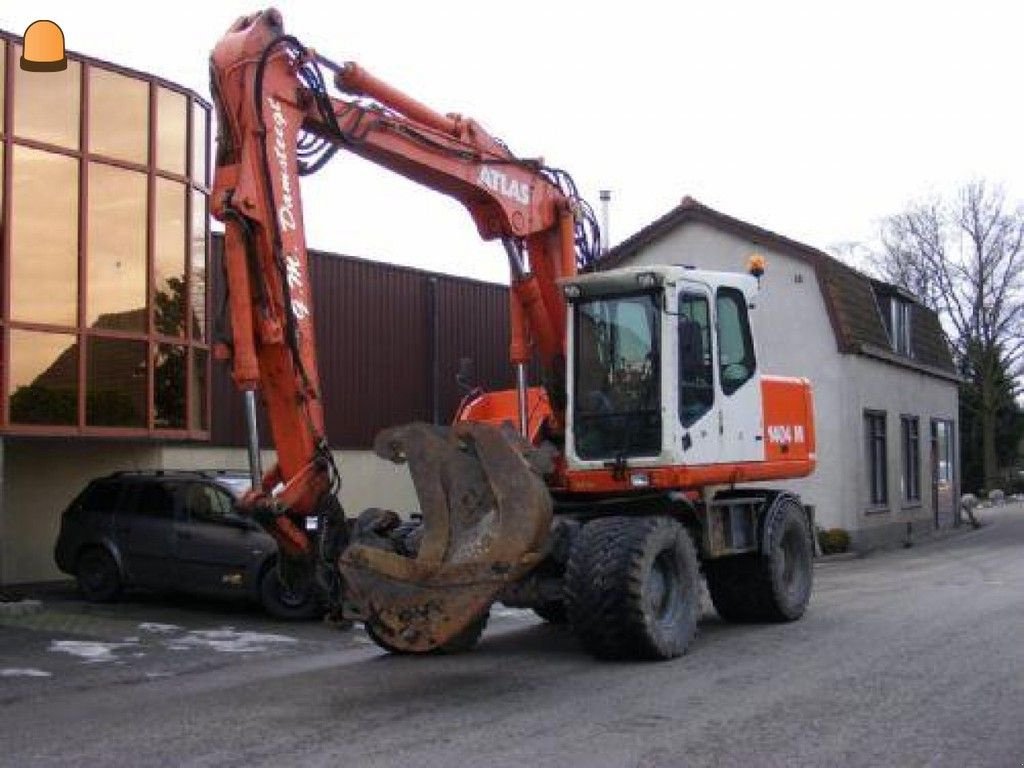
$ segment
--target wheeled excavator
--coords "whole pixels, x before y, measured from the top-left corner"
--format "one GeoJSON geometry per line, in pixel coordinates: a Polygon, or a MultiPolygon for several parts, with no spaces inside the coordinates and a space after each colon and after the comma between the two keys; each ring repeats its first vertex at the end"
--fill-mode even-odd
{"type": "Polygon", "coordinates": [[[361,622],[376,643],[390,652],[421,653],[467,649],[477,642],[493,602],[532,609],[548,621],[568,624],[586,649],[599,657],[667,659],[683,654],[696,632],[701,572],[717,611],[728,621],[791,621],[803,615],[812,591],[811,514],[796,495],[771,483],[812,473],[816,461],[812,395],[808,380],[763,374],[753,339],[761,262],[746,275],[662,265],[601,271],[597,221],[568,174],[537,159],[521,157],[471,118],[436,112],[353,63],[335,64],[285,32],[280,13],[272,9],[237,19],[211,53],[211,88],[218,121],[212,212],[224,225],[229,341],[223,347],[246,405],[254,486],[240,505],[276,539],[279,578],[293,589],[317,584],[337,614],[361,622]],[[412,518],[376,508],[348,518],[337,499],[341,481],[325,432],[299,178],[317,171],[342,149],[461,202],[484,240],[500,240],[509,261],[510,361],[516,374],[514,389],[469,395],[448,426],[417,423],[383,429],[373,443],[377,456],[408,465],[421,510],[412,518]],[[278,459],[272,469],[260,470],[255,412],[257,391],[266,409],[278,459]],[[535,357],[543,383],[530,387],[527,368],[535,357]]]}

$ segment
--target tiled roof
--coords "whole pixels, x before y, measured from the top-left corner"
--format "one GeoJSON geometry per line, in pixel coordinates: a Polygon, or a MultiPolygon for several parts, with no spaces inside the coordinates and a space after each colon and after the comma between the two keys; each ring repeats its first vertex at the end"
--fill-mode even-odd
{"type": "Polygon", "coordinates": [[[888,333],[880,314],[876,294],[879,289],[906,298],[913,298],[905,291],[867,276],[820,250],[715,210],[688,196],[675,208],[643,228],[608,252],[596,266],[603,270],[628,263],[634,255],[687,222],[699,222],[749,241],[754,245],[772,249],[803,260],[814,268],[840,352],[883,357],[890,362],[952,377],[956,376],[948,345],[936,314],[915,300],[911,324],[913,359],[892,354],[888,333]]]}

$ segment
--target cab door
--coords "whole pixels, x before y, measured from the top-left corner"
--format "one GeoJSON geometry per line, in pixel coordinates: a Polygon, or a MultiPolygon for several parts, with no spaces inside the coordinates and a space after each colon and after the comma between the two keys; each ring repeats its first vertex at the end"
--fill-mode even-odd
{"type": "Polygon", "coordinates": [[[715,292],[717,371],[718,384],[716,393],[720,407],[721,462],[726,463],[757,461],[764,459],[764,446],[762,404],[762,394],[746,296],[738,287],[718,286],[715,292]]]}
{"type": "MultiPolygon", "coordinates": [[[[715,347],[713,296],[710,288],[702,283],[685,281],[679,284],[674,315],[676,326],[676,409],[678,417],[675,426],[674,453],[680,457],[681,463],[689,465],[717,464],[721,450],[721,397],[716,384],[715,347]]],[[[666,387],[666,394],[673,390],[666,387]]]]}

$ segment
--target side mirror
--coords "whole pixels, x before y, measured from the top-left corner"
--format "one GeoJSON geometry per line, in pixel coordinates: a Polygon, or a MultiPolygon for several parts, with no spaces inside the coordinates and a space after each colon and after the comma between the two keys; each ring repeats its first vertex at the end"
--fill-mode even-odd
{"type": "Polygon", "coordinates": [[[253,530],[258,526],[253,521],[236,514],[232,514],[224,518],[225,524],[240,530],[253,530]]]}

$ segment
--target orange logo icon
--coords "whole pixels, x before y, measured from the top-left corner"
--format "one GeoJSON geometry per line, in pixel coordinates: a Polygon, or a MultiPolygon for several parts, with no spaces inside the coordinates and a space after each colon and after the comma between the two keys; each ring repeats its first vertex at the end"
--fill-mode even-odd
{"type": "Polygon", "coordinates": [[[67,63],[63,31],[57,24],[48,20],[37,20],[28,26],[24,35],[24,42],[23,53],[20,60],[20,65],[23,70],[37,72],[53,72],[67,70],[67,63]]]}

